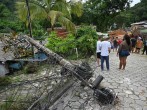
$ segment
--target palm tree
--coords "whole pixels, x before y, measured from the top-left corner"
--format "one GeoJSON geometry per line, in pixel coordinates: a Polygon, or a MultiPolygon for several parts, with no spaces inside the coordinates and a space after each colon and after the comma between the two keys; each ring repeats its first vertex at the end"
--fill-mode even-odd
{"type": "MultiPolygon", "coordinates": [[[[67,2],[66,0],[31,0],[29,1],[30,11],[30,16],[31,20],[36,19],[47,19],[49,20],[51,24],[51,28],[54,29],[54,25],[58,22],[59,23],[63,26],[65,26],[68,31],[76,32],[75,31],[75,27],[74,23],[71,22],[71,14],[74,14],[78,16],[78,17],[82,15],[82,5],[81,1],[77,1],[77,2],[73,0],[67,2]]],[[[20,1],[22,2],[16,2],[16,7],[18,16],[20,19],[28,24],[27,19],[27,9],[25,1],[20,1]]]]}

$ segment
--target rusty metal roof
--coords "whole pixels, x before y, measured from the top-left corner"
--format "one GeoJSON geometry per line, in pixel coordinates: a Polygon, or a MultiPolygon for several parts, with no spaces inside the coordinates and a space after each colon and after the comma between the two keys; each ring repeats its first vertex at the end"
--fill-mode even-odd
{"type": "Polygon", "coordinates": [[[6,52],[3,51],[3,47],[6,45],[4,43],[0,41],[0,61],[2,61],[13,60],[14,58],[14,53],[10,50],[6,52]]]}

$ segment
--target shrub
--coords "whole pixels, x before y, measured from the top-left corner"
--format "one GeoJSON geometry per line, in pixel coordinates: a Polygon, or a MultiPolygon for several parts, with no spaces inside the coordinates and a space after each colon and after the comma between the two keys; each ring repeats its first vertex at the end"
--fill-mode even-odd
{"type": "Polygon", "coordinates": [[[81,55],[87,57],[94,54],[96,50],[96,42],[98,37],[96,33],[96,29],[95,31],[91,26],[82,26],[81,28],[77,30],[76,38],[78,38],[77,43],[76,45],[81,55]]]}
{"type": "Polygon", "coordinates": [[[46,44],[47,48],[48,48],[54,51],[55,52],[59,53],[57,54],[61,54],[65,56],[66,56],[70,55],[73,50],[76,46],[75,43],[76,45],[75,41],[75,37],[71,34],[68,34],[67,37],[64,38],[57,36],[56,32],[51,32],[51,34],[49,36],[47,46],[46,44]]]}
{"type": "Polygon", "coordinates": [[[74,59],[76,58],[76,54],[75,49],[76,47],[80,56],[79,57],[79,58],[83,58],[88,57],[94,54],[96,50],[96,45],[97,37],[96,30],[95,30],[90,26],[81,26],[83,27],[79,27],[81,28],[77,30],[77,34],[75,36],[71,34],[68,34],[66,38],[64,38],[57,36],[56,32],[51,32],[50,36],[49,34],[48,42],[46,46],[53,51],[61,55],[61,54],[65,56],[63,57],[66,57],[74,59]]]}

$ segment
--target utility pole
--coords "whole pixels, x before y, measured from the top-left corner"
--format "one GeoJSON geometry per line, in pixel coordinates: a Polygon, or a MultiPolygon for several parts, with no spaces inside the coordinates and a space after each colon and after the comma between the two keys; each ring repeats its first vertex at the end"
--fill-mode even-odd
{"type": "MultiPolygon", "coordinates": [[[[27,12],[28,25],[30,37],[33,38],[32,35],[32,28],[30,14],[30,9],[28,0],[26,0],[27,12]]],[[[32,49],[32,53],[34,56],[34,49],[32,44],[31,49],[32,49]]]]}

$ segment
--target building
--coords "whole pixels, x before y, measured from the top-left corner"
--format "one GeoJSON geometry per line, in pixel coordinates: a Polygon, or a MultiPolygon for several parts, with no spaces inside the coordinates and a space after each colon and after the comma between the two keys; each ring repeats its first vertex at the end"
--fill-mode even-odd
{"type": "Polygon", "coordinates": [[[110,38],[114,38],[118,37],[118,39],[123,39],[123,36],[128,33],[122,29],[117,29],[119,30],[116,30],[109,32],[108,33],[110,37],[110,38]]]}
{"type": "Polygon", "coordinates": [[[147,21],[142,21],[140,22],[132,23],[131,26],[131,30],[133,35],[136,36],[141,35],[142,37],[146,37],[147,35],[147,21]]]}

